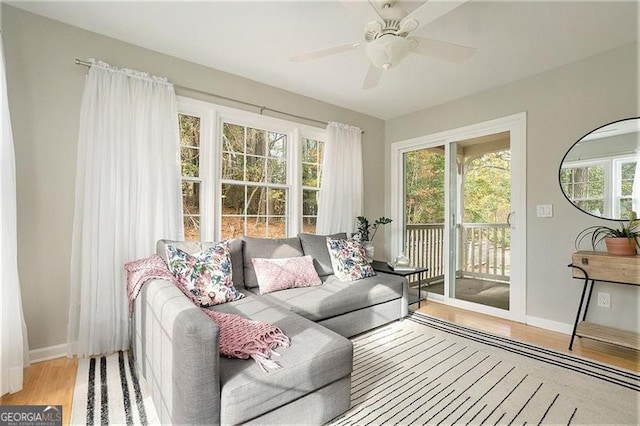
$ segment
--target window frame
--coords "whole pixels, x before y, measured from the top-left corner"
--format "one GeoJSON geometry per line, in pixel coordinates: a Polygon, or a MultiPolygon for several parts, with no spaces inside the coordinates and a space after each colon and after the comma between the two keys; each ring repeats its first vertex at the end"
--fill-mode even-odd
{"type": "MultiPolygon", "coordinates": [[[[185,179],[181,174],[181,182],[185,180],[199,182],[200,186],[200,241],[205,241],[202,236],[211,234],[211,222],[203,219],[210,217],[212,213],[211,204],[211,195],[205,191],[212,179],[214,171],[210,170],[213,165],[210,143],[204,143],[205,140],[210,140],[213,134],[211,111],[205,108],[197,102],[184,102],[178,96],[178,115],[189,115],[200,119],[200,155],[198,179],[190,178],[185,179]]],[[[184,211],[182,222],[184,228],[184,211]]]]}
{"type": "Polygon", "coordinates": [[[632,195],[626,196],[622,196],[622,168],[624,164],[637,163],[639,157],[632,155],[630,156],[623,156],[612,158],[613,195],[612,193],[613,213],[615,217],[621,217],[622,213],[620,208],[622,199],[629,199],[633,202],[632,195]]]}
{"type": "MultiPolygon", "coordinates": [[[[607,214],[611,209],[611,165],[609,161],[599,159],[597,160],[581,161],[565,162],[562,167],[563,170],[572,169],[602,167],[603,173],[603,190],[602,197],[596,198],[594,197],[581,199],[576,201],[587,201],[602,200],[603,207],[604,211],[600,214],[607,214]]],[[[575,186],[575,181],[571,183],[575,186]]]]}
{"type": "Polygon", "coordinates": [[[312,140],[323,144],[322,156],[322,160],[324,160],[324,150],[326,142],[320,139],[316,139],[308,137],[308,134],[300,138],[300,147],[301,151],[300,156],[300,171],[301,193],[301,227],[304,231],[304,219],[307,217],[316,217],[316,226],[317,224],[317,212],[315,216],[313,216],[304,214],[304,191],[313,191],[317,193],[316,195],[319,199],[321,184],[318,186],[314,186],[304,185],[303,178],[304,164],[317,164],[319,169],[318,173],[320,177],[320,184],[323,176],[322,162],[318,163],[303,163],[302,146],[304,140],[312,140]]]}
{"type": "Polygon", "coordinates": [[[603,198],[604,210],[601,215],[607,217],[619,217],[620,211],[621,188],[621,173],[623,164],[630,163],[638,160],[632,155],[615,155],[617,156],[604,157],[590,160],[568,161],[563,164],[562,169],[568,169],[583,168],[597,166],[602,166],[604,174],[604,189],[603,198]]]}
{"type": "Polygon", "coordinates": [[[294,236],[302,231],[303,218],[302,193],[302,140],[306,138],[326,142],[327,130],[278,118],[255,113],[182,96],[177,96],[178,114],[186,114],[200,118],[200,139],[201,155],[199,167],[200,185],[200,241],[215,241],[221,238],[222,201],[220,197],[223,183],[236,183],[238,182],[222,179],[222,129],[223,122],[281,133],[287,136],[287,150],[286,159],[287,167],[285,184],[258,183],[245,181],[245,185],[257,184],[258,186],[288,188],[286,236],[294,236]]]}

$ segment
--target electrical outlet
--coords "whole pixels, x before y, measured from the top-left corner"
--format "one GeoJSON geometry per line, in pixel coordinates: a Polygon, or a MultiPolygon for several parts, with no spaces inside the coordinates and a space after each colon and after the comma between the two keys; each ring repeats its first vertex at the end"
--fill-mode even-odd
{"type": "Polygon", "coordinates": [[[611,297],[610,293],[598,292],[598,307],[609,308],[611,307],[611,297]]]}

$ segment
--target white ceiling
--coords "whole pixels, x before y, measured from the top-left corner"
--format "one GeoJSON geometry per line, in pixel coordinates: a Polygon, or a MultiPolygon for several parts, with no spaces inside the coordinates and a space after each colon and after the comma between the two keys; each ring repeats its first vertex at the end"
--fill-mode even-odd
{"type": "MultiPolygon", "coordinates": [[[[473,47],[477,49],[472,58],[460,65],[411,53],[397,68],[385,72],[377,88],[361,90],[368,65],[363,48],[303,63],[294,63],[289,59],[293,55],[363,39],[365,23],[376,18],[368,2],[335,1],[274,1],[134,2],[37,2],[23,1],[10,4],[34,13],[137,45],[384,119],[392,118],[515,81],[638,40],[638,1],[621,2],[479,1],[472,0],[411,34],[473,47]]],[[[422,3],[401,1],[396,5],[410,12],[422,3]]]]}

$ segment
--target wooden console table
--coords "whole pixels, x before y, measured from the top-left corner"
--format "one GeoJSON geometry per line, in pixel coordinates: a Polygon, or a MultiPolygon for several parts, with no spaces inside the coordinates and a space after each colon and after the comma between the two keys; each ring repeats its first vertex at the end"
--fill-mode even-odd
{"type": "Polygon", "coordinates": [[[569,346],[571,351],[575,336],[583,337],[630,348],[640,351],[640,335],[632,332],[586,322],[587,312],[595,281],[601,281],[619,284],[640,286],[640,255],[630,256],[622,256],[610,255],[606,252],[586,251],[578,251],[572,255],[572,262],[569,266],[573,271],[573,278],[584,279],[584,284],[569,346]]]}

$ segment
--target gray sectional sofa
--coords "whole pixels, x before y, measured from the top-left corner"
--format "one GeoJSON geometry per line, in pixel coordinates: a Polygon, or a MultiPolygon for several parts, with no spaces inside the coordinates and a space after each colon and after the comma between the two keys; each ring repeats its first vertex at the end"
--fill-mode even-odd
{"type": "MultiPolygon", "coordinates": [[[[404,278],[382,273],[354,282],[342,282],[334,276],[324,236],[301,234],[297,237],[282,239],[244,238],[231,241],[231,255],[234,284],[246,297],[236,301],[216,306],[211,309],[277,325],[291,340],[291,347],[276,349],[280,356],[275,358],[283,368],[264,372],[254,361],[220,357],[218,348],[219,327],[186,297],[174,284],[165,280],[152,280],[145,284],[136,300],[132,324],[133,347],[138,370],[146,380],[161,422],[165,424],[322,424],[346,411],[349,407],[353,351],[350,337],[406,316],[408,308],[408,283],[404,278]],[[324,284],[318,287],[294,288],[260,295],[251,258],[282,258],[310,255],[324,284]]],[[[169,242],[189,253],[198,253],[211,245],[205,243],[169,242]]],[[[157,245],[157,253],[164,258],[167,241],[162,239],[157,245]]]]}

